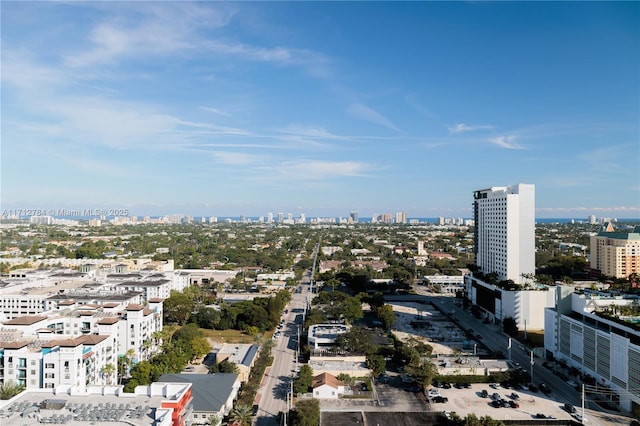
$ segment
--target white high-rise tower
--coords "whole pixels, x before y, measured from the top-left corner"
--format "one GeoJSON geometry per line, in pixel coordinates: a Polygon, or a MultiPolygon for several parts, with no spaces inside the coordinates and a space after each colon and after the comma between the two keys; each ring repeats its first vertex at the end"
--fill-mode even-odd
{"type": "Polygon", "coordinates": [[[523,283],[523,274],[535,274],[535,186],[531,184],[525,184],[521,183],[507,187],[496,187],[474,191],[475,247],[475,262],[481,273],[488,274],[494,272],[498,274],[498,280],[512,280],[516,283],[523,283]]]}

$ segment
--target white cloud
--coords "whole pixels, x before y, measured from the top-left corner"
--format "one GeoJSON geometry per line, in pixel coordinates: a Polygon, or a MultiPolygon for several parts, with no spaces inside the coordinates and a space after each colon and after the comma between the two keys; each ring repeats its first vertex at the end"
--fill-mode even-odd
{"type": "Polygon", "coordinates": [[[326,180],[337,179],[347,177],[365,177],[374,168],[370,164],[352,161],[344,161],[340,162],[309,160],[291,161],[282,162],[275,167],[269,169],[272,178],[289,180],[287,179],[306,180],[326,180]]]}
{"type": "Polygon", "coordinates": [[[515,135],[502,135],[497,137],[491,138],[488,141],[500,147],[507,149],[524,149],[514,141],[517,139],[515,135]]]}
{"type": "Polygon", "coordinates": [[[348,107],[347,112],[352,116],[356,118],[376,124],[396,131],[400,131],[390,120],[375,110],[368,106],[361,103],[354,103],[348,107]]]}
{"type": "Polygon", "coordinates": [[[249,154],[243,153],[233,152],[217,151],[211,153],[216,159],[220,163],[228,165],[246,165],[254,163],[258,158],[257,156],[249,154]]]}
{"type": "Polygon", "coordinates": [[[452,133],[460,133],[481,130],[486,130],[493,129],[493,126],[487,125],[467,125],[463,123],[459,123],[455,125],[448,127],[449,132],[452,133]]]}
{"type": "Polygon", "coordinates": [[[232,115],[228,112],[217,108],[202,106],[198,108],[200,109],[215,114],[224,116],[228,117],[232,115]]]}

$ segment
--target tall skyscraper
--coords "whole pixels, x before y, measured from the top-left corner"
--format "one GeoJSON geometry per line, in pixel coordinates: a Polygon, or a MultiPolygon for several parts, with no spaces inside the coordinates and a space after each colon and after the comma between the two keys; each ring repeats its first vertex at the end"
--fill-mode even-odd
{"type": "Polygon", "coordinates": [[[352,211],[351,210],[350,215],[351,222],[356,223],[360,222],[359,221],[359,212],[357,211],[352,211]]]}
{"type": "Polygon", "coordinates": [[[406,212],[396,212],[395,217],[395,223],[403,223],[401,224],[407,223],[407,217],[406,212]]]}
{"type": "Polygon", "coordinates": [[[535,274],[535,186],[531,184],[524,184],[520,183],[507,187],[494,187],[487,189],[478,190],[474,192],[475,248],[475,262],[481,273],[488,274],[494,272],[498,274],[498,279],[503,280],[510,279],[517,283],[523,283],[523,274],[535,274]]]}

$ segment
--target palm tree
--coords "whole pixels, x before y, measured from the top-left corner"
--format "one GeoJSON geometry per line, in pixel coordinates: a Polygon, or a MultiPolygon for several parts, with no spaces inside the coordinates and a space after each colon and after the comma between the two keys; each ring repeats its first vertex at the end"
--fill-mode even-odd
{"type": "Polygon", "coordinates": [[[122,384],[122,380],[124,377],[129,375],[130,370],[133,365],[133,359],[135,355],[135,349],[129,349],[124,355],[119,357],[118,362],[118,367],[120,379],[120,384],[122,384]]]}
{"type": "Polygon", "coordinates": [[[111,363],[107,363],[101,370],[102,374],[106,377],[107,381],[107,385],[111,385],[111,377],[115,371],[116,373],[116,367],[111,363]]]}
{"type": "Polygon", "coordinates": [[[252,422],[252,408],[246,405],[239,405],[234,408],[230,414],[229,420],[229,424],[233,426],[250,426],[252,422]]]}
{"type": "Polygon", "coordinates": [[[148,356],[148,352],[149,350],[153,345],[152,339],[148,338],[142,342],[142,348],[146,359],[148,356]]]}
{"type": "Polygon", "coordinates": [[[208,417],[206,425],[209,426],[224,426],[227,424],[226,423],[223,425],[221,416],[215,414],[208,417]]]}
{"type": "Polygon", "coordinates": [[[20,393],[24,390],[24,387],[12,381],[6,381],[0,385],[0,400],[7,400],[12,398],[20,393]]]}

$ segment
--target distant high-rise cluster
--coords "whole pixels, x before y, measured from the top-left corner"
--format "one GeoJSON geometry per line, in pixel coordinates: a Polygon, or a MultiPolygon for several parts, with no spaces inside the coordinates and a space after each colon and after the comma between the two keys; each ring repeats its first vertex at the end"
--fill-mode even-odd
{"type": "Polygon", "coordinates": [[[359,222],[359,212],[357,211],[351,211],[350,214],[349,218],[350,222],[357,223],[359,222]]]}

